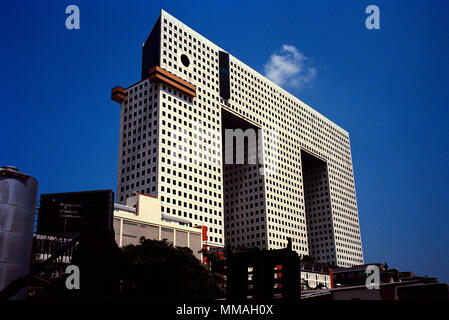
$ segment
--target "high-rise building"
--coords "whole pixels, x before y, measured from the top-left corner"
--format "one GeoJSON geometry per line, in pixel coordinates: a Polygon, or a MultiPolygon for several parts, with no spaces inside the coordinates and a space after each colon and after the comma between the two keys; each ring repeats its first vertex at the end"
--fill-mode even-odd
{"type": "Polygon", "coordinates": [[[274,83],[167,13],[162,10],[160,16],[143,46],[142,73],[141,80],[125,89],[119,86],[112,89],[112,99],[120,103],[120,125],[117,202],[124,204],[137,191],[160,199],[162,215],[187,219],[192,226],[207,226],[208,246],[237,248],[242,246],[275,249],[286,247],[288,238],[292,238],[292,247],[298,254],[313,256],[317,261],[339,266],[349,266],[363,263],[363,258],[349,136],[347,132],[274,83]]]}

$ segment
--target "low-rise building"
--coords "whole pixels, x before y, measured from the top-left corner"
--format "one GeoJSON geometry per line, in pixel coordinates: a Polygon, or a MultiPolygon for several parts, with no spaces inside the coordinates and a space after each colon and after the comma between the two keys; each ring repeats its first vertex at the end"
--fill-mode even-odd
{"type": "Polygon", "coordinates": [[[321,263],[301,261],[300,265],[301,269],[301,289],[304,291],[319,289],[328,289],[332,288],[332,282],[330,270],[326,264],[321,263]]]}
{"type": "Polygon", "coordinates": [[[292,250],[292,242],[289,238],[287,248],[275,250],[261,250],[257,248],[235,250],[232,252],[229,250],[226,257],[227,266],[226,270],[227,274],[227,299],[240,301],[245,300],[265,300],[278,299],[295,300],[300,298],[300,269],[298,268],[300,259],[297,253],[292,250]]]}
{"type": "Polygon", "coordinates": [[[377,267],[379,271],[379,277],[380,283],[389,283],[396,282],[400,281],[398,269],[389,269],[385,264],[379,263],[373,263],[369,264],[357,265],[347,268],[339,268],[333,269],[333,281],[335,287],[364,286],[366,283],[367,278],[372,271],[368,271],[368,267],[377,267]]]}
{"type": "Polygon", "coordinates": [[[113,222],[116,242],[121,247],[132,244],[137,245],[141,237],[160,241],[165,240],[175,246],[190,248],[198,259],[201,259],[201,251],[206,230],[200,226],[193,226],[189,220],[172,216],[163,215],[161,212],[161,205],[160,200],[154,197],[140,193],[136,193],[133,197],[127,198],[126,205],[114,204],[114,218],[113,222]]]}
{"type": "Polygon", "coordinates": [[[321,300],[408,300],[449,300],[449,287],[447,283],[439,283],[433,278],[424,278],[415,280],[386,283],[381,283],[378,289],[375,288],[369,289],[364,285],[351,286],[343,287],[339,287],[327,290],[319,290],[308,292],[302,294],[302,299],[321,300]]]}

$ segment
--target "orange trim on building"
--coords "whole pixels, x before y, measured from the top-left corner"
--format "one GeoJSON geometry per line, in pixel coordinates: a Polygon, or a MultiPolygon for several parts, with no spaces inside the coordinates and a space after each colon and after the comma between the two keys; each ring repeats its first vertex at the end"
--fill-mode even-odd
{"type": "Polygon", "coordinates": [[[196,86],[195,86],[188,82],[159,67],[157,66],[150,69],[149,72],[150,76],[149,77],[150,81],[157,83],[163,83],[191,97],[196,97],[196,86]]]}
{"type": "Polygon", "coordinates": [[[196,91],[196,86],[178,77],[162,68],[157,66],[153,67],[155,68],[150,69],[150,73],[154,70],[168,77],[172,77],[177,81],[186,86],[190,88],[191,90],[196,91]]]}
{"type": "Polygon", "coordinates": [[[111,93],[111,98],[112,100],[121,104],[126,98],[126,90],[120,86],[115,86],[117,87],[112,88],[111,93]]]}

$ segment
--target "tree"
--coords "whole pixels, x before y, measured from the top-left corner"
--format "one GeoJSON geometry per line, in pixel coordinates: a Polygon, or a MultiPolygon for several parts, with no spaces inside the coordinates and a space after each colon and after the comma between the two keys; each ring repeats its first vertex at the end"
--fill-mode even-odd
{"type": "MultiPolygon", "coordinates": [[[[202,254],[206,261],[206,265],[207,269],[211,272],[213,279],[219,284],[221,288],[224,288],[226,269],[226,261],[224,257],[220,257],[218,253],[213,251],[210,251],[204,248],[198,252],[202,253],[202,254]]],[[[224,292],[223,293],[224,296],[224,292]]]]}
{"type": "MultiPolygon", "coordinates": [[[[73,264],[80,266],[81,274],[81,290],[66,290],[64,278],[59,279],[47,287],[33,298],[38,299],[115,299],[168,299],[172,300],[211,299],[222,297],[224,294],[214,276],[193,254],[192,249],[175,247],[166,241],[148,240],[142,237],[138,245],[130,245],[120,249],[111,238],[116,247],[109,248],[106,236],[93,239],[86,238],[81,241],[72,260],[73,264]],[[105,243],[100,242],[104,238],[105,243]]],[[[219,268],[219,263],[215,263],[215,268],[219,268]]]]}
{"type": "Polygon", "coordinates": [[[226,260],[223,258],[219,256],[219,254],[213,251],[210,251],[204,248],[203,249],[199,251],[206,259],[206,265],[209,270],[213,273],[219,273],[224,275],[225,273],[226,260]]]}
{"type": "Polygon", "coordinates": [[[122,253],[126,261],[127,267],[123,277],[122,290],[122,296],[129,298],[178,299],[211,299],[221,296],[221,292],[219,286],[212,275],[193,254],[192,250],[188,248],[181,248],[175,247],[166,241],[159,241],[140,238],[140,245],[130,245],[122,248],[122,253]]]}

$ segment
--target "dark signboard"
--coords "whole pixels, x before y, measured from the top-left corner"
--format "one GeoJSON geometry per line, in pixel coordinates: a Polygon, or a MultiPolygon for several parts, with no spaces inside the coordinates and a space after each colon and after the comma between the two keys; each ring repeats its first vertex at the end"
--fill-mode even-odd
{"type": "Polygon", "coordinates": [[[230,97],[230,73],[229,58],[229,54],[225,52],[221,51],[219,53],[219,79],[220,95],[223,99],[228,100],[230,97]]]}
{"type": "Polygon", "coordinates": [[[38,216],[37,234],[74,236],[90,230],[112,230],[112,223],[114,199],[114,194],[112,190],[100,190],[98,191],[91,191],[49,194],[42,194],[40,200],[40,206],[38,216]]]}

